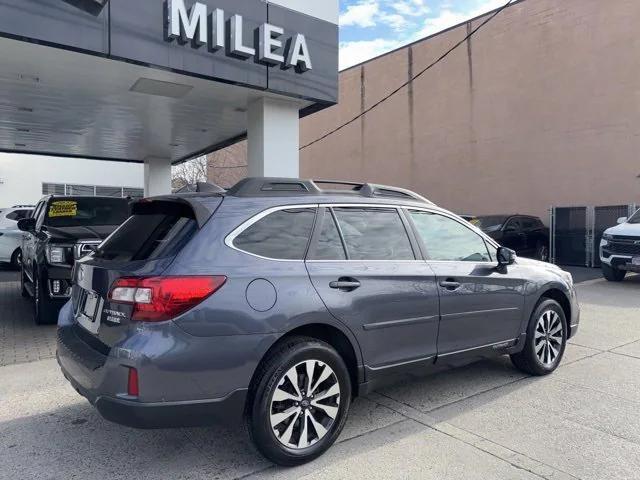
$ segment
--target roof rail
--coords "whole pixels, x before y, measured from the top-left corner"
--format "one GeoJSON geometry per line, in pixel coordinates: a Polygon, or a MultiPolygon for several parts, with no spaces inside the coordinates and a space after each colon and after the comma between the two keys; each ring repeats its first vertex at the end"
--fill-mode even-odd
{"type": "Polygon", "coordinates": [[[331,180],[313,180],[307,179],[273,178],[252,177],[243,179],[227,191],[227,195],[242,197],[290,195],[311,195],[334,194],[357,195],[365,197],[389,197],[409,199],[433,205],[433,202],[414,192],[406,189],[383,185],[358,182],[331,180]],[[342,187],[348,188],[319,188],[325,186],[342,187]]]}

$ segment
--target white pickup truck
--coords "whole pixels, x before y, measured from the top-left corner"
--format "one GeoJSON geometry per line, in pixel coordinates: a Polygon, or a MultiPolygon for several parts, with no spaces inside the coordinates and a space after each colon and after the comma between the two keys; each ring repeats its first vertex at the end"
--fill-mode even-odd
{"type": "Polygon", "coordinates": [[[629,218],[625,217],[619,218],[617,225],[606,230],[603,235],[600,246],[600,256],[603,274],[607,280],[618,282],[623,281],[628,272],[640,272],[640,209],[634,215],[629,218]]]}

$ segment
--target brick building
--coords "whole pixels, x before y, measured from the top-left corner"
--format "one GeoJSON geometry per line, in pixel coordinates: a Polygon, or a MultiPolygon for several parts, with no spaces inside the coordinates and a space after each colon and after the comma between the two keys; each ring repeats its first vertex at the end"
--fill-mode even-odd
{"type": "MultiPolygon", "coordinates": [[[[411,188],[454,212],[480,214],[515,212],[534,214],[546,219],[550,205],[598,205],[640,203],[640,37],[636,34],[640,18],[640,2],[633,0],[522,0],[509,7],[450,56],[385,103],[331,136],[301,151],[301,173],[302,177],[363,180],[411,188]]],[[[301,142],[303,146],[359,114],[434,60],[485,19],[486,15],[341,72],[339,104],[301,120],[301,142]]],[[[244,145],[240,144],[211,156],[210,178],[227,185],[246,175],[244,145]]]]}

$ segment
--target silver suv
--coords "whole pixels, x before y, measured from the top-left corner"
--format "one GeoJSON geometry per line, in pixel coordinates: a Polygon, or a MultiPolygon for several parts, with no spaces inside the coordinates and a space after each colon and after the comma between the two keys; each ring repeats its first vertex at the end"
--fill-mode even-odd
{"type": "Polygon", "coordinates": [[[365,394],[406,371],[426,371],[440,365],[456,366],[488,356],[510,355],[516,367],[535,376],[553,372],[562,359],[567,339],[577,332],[579,311],[571,275],[549,264],[519,258],[464,220],[411,192],[386,186],[301,180],[256,178],[244,180],[224,194],[198,193],[145,199],[133,205],[133,215],[91,255],[75,263],[72,301],[60,312],[57,357],[67,380],[109,420],[140,428],[170,427],[244,421],[258,449],[273,462],[291,466],[312,460],[331,446],[343,428],[353,396],[365,394]]]}

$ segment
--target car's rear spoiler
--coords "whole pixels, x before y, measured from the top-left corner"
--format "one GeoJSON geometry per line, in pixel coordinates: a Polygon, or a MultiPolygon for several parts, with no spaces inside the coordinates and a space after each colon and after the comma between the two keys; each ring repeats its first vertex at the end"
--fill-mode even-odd
{"type": "Polygon", "coordinates": [[[195,193],[189,194],[170,195],[146,198],[134,202],[131,207],[132,214],[136,214],[136,210],[140,211],[143,208],[155,203],[176,203],[187,207],[192,211],[199,228],[201,228],[211,217],[215,212],[224,199],[223,195],[213,195],[211,194],[205,195],[195,193]]]}

